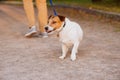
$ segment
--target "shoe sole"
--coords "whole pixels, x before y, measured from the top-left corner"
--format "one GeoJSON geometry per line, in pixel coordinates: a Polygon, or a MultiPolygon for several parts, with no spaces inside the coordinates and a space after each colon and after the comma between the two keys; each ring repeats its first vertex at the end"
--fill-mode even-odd
{"type": "Polygon", "coordinates": [[[30,38],[31,37],[38,32],[34,32],[29,35],[26,35],[24,36],[30,38]]]}
{"type": "Polygon", "coordinates": [[[42,36],[42,38],[47,38],[49,36],[42,36]]]}

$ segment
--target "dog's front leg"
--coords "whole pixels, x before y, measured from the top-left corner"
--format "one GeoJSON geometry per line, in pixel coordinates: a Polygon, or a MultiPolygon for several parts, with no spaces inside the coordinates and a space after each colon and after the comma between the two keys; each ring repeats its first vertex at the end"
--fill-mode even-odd
{"type": "Polygon", "coordinates": [[[62,44],[62,56],[58,57],[61,59],[64,59],[65,58],[68,51],[68,47],[63,43],[62,44]]]}
{"type": "Polygon", "coordinates": [[[71,55],[71,59],[72,61],[76,60],[76,54],[78,50],[79,42],[76,42],[73,46],[72,52],[71,55]]]}

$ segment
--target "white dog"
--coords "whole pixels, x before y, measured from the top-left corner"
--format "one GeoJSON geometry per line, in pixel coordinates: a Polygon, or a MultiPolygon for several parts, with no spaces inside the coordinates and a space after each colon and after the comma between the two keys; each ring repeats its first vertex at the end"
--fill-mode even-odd
{"type": "Polygon", "coordinates": [[[48,24],[45,28],[46,32],[49,33],[57,31],[59,35],[60,40],[62,43],[62,56],[58,57],[61,59],[64,59],[65,58],[68,51],[68,49],[71,45],[73,46],[71,54],[71,59],[72,61],[76,60],[76,54],[78,50],[79,44],[83,37],[83,32],[80,26],[80,25],[75,22],[70,21],[69,19],[63,16],[57,15],[59,16],[50,16],[48,22],[48,24]]]}

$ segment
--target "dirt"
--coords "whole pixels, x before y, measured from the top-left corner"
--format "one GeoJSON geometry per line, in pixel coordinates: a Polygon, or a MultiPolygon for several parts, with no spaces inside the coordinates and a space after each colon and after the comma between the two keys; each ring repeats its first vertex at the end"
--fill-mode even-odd
{"type": "MultiPolygon", "coordinates": [[[[70,51],[69,51],[67,56],[63,61],[58,58],[61,54],[61,45],[58,38],[54,35],[55,36],[50,36],[47,38],[34,37],[32,38],[25,38],[24,35],[27,32],[28,28],[28,23],[22,6],[2,5],[1,3],[0,8],[0,80],[120,80],[120,22],[115,21],[103,18],[104,17],[99,16],[89,15],[83,12],[71,10],[72,9],[67,9],[57,8],[57,12],[60,14],[64,15],[74,21],[78,22],[81,26],[84,32],[84,37],[79,47],[79,50],[77,56],[77,60],[73,62],[73,61],[70,60],[70,51]]],[[[50,8],[49,11],[49,15],[52,14],[52,10],[50,8]]]]}

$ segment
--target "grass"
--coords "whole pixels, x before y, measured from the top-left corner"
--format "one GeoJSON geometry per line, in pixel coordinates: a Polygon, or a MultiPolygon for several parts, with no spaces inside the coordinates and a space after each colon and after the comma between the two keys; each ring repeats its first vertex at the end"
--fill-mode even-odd
{"type": "MultiPolygon", "coordinates": [[[[82,6],[88,8],[97,9],[107,11],[120,13],[120,4],[118,4],[114,2],[116,0],[103,0],[102,2],[96,3],[92,3],[92,1],[90,0],[53,0],[53,3],[58,4],[66,5],[75,6],[82,6]]],[[[9,0],[12,1],[23,1],[21,0],[9,0]]],[[[4,1],[6,0],[2,0],[4,1]]],[[[48,1],[50,0],[46,0],[48,1]]]]}
{"type": "Polygon", "coordinates": [[[103,0],[103,2],[96,3],[92,3],[91,0],[54,0],[52,1],[56,4],[62,4],[74,6],[81,6],[89,8],[97,9],[107,11],[120,13],[120,5],[119,5],[111,0],[103,0]]]}

